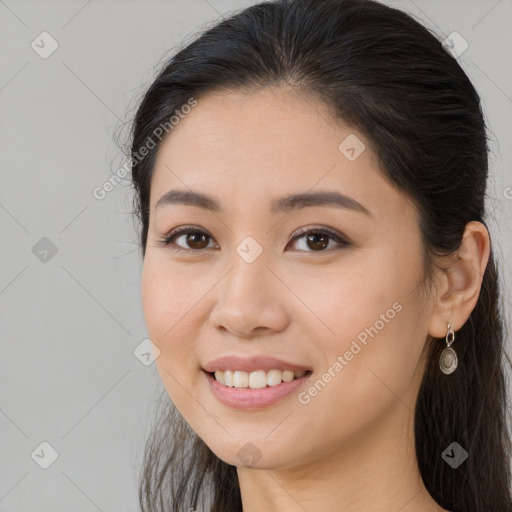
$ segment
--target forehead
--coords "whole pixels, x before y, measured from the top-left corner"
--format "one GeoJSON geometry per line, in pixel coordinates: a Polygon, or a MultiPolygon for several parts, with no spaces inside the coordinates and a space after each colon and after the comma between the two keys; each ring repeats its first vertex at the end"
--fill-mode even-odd
{"type": "MultiPolygon", "coordinates": [[[[219,158],[245,160],[257,156],[259,162],[274,161],[277,157],[300,161],[305,155],[317,160],[322,152],[324,158],[337,156],[340,138],[354,132],[351,128],[331,118],[325,105],[297,90],[289,88],[268,87],[251,94],[238,91],[228,91],[211,94],[199,99],[197,105],[174,128],[162,145],[162,153],[168,148],[178,155],[182,153],[178,147],[187,152],[192,146],[199,152],[207,151],[219,158]],[[273,149],[269,155],[261,149],[273,149]]],[[[188,154],[187,157],[193,159],[196,154],[188,154]]]]}
{"type": "Polygon", "coordinates": [[[173,188],[187,188],[216,195],[222,202],[240,205],[271,203],[271,197],[282,196],[284,192],[301,192],[317,189],[331,189],[350,195],[363,203],[386,197],[388,202],[404,200],[400,193],[385,181],[378,171],[378,160],[371,149],[369,141],[357,130],[331,118],[325,105],[292,89],[269,87],[252,94],[234,91],[211,94],[198,100],[197,104],[173,129],[161,144],[153,175],[151,190],[152,210],[162,194],[173,188]],[[347,143],[359,154],[353,159],[354,151],[347,156],[347,143]]]}

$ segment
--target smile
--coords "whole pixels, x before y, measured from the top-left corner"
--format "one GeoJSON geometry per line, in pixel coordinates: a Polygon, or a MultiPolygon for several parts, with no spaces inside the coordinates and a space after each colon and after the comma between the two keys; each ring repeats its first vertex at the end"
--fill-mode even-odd
{"type": "Polygon", "coordinates": [[[295,372],[287,370],[270,370],[266,372],[262,370],[258,370],[251,372],[227,370],[211,372],[203,371],[212,394],[220,403],[236,409],[249,410],[256,410],[271,406],[287,397],[294,396],[304,384],[307,379],[312,375],[312,371],[299,370],[295,372]],[[232,381],[232,385],[226,385],[226,372],[228,382],[232,381]],[[273,385],[268,385],[269,378],[273,385]],[[224,382],[219,381],[218,379],[224,380],[224,382]],[[260,387],[251,387],[256,385],[260,387]]]}

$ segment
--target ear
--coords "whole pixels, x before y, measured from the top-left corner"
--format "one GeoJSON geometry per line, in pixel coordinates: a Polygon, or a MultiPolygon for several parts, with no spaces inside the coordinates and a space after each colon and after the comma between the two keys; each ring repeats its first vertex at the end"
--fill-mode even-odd
{"type": "Polygon", "coordinates": [[[481,288],[483,277],[490,256],[490,240],[487,228],[481,222],[473,221],[466,225],[461,244],[456,254],[447,257],[448,268],[442,271],[438,281],[438,285],[429,326],[429,334],[436,338],[445,338],[447,331],[447,326],[450,322],[454,331],[459,330],[466,322],[477,303],[481,288]]]}

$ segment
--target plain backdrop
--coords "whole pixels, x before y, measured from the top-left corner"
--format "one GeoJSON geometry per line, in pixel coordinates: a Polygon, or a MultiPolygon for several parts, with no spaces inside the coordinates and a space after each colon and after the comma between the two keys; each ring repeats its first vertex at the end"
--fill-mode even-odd
{"type": "MultiPolygon", "coordinates": [[[[4,512],[51,512],[138,511],[137,480],[150,417],[162,388],[155,366],[142,363],[146,333],[140,303],[141,256],[137,246],[128,182],[122,183],[100,200],[92,194],[125,162],[112,136],[131,120],[139,99],[166,58],[200,31],[228,13],[256,2],[229,0],[117,1],[109,0],[37,1],[0,0],[0,151],[1,173],[0,204],[1,254],[0,283],[1,354],[0,365],[0,510],[4,512]]],[[[388,3],[414,15],[443,39],[456,31],[469,45],[458,59],[481,95],[490,130],[492,159],[489,199],[493,214],[489,221],[501,268],[509,327],[512,274],[512,157],[511,130],[512,108],[512,0],[477,0],[402,0],[388,3]]]]}

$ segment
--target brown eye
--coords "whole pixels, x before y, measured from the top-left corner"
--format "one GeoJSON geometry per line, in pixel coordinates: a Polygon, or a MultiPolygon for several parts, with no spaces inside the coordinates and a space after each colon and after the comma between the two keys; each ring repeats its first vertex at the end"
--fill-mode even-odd
{"type": "Polygon", "coordinates": [[[315,250],[320,250],[324,249],[328,246],[330,237],[324,234],[318,234],[308,234],[307,239],[308,247],[315,250]]]}
{"type": "Polygon", "coordinates": [[[329,252],[325,249],[332,249],[329,246],[330,240],[335,242],[334,248],[346,247],[350,245],[349,241],[344,240],[341,236],[336,233],[326,229],[321,230],[317,229],[315,230],[310,230],[299,234],[299,235],[292,239],[292,244],[303,239],[305,240],[300,251],[307,252],[329,252]]]}
{"type": "Polygon", "coordinates": [[[210,238],[206,234],[199,232],[192,232],[185,235],[186,244],[193,249],[202,249],[207,247],[208,243],[207,239],[210,238]],[[206,239],[206,244],[205,242],[206,239]]]}
{"type": "Polygon", "coordinates": [[[173,246],[174,251],[199,251],[207,248],[210,239],[212,238],[205,232],[197,229],[187,228],[181,228],[172,232],[160,242],[166,246],[173,246]],[[180,245],[175,243],[178,239],[183,239],[180,245]]]}

